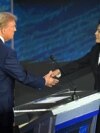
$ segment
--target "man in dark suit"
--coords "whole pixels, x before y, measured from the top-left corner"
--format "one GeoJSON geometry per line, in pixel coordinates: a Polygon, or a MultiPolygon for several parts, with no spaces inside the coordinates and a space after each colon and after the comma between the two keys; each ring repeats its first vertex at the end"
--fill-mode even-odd
{"type": "MultiPolygon", "coordinates": [[[[53,71],[52,76],[53,77],[60,77],[61,75],[63,76],[73,72],[77,70],[82,67],[84,67],[88,65],[92,66],[91,67],[91,69],[93,73],[95,81],[94,88],[96,90],[99,92],[100,92],[100,21],[99,21],[96,32],[95,33],[96,41],[96,45],[94,45],[90,52],[86,55],[83,57],[79,59],[69,63],[66,65],[62,66],[62,67],[57,69],[53,71]]],[[[100,133],[100,110],[98,116],[97,120],[96,133],[100,133]]]]}
{"type": "Polygon", "coordinates": [[[24,69],[20,64],[17,59],[16,53],[13,49],[6,47],[5,42],[9,40],[13,39],[14,33],[16,30],[16,20],[17,20],[16,16],[11,13],[5,12],[1,12],[0,15],[0,133],[13,133],[13,125],[12,127],[14,120],[13,110],[14,102],[14,92],[15,80],[17,80],[22,83],[29,86],[34,88],[41,89],[45,86],[51,87],[57,83],[58,83],[58,80],[54,78],[51,77],[52,71],[51,71],[46,75],[43,78],[42,76],[38,77],[37,77],[26,71],[24,69]]]}

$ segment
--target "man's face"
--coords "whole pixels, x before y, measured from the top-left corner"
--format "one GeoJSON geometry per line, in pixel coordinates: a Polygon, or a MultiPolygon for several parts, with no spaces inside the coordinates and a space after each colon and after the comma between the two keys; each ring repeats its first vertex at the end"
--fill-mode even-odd
{"type": "Polygon", "coordinates": [[[100,43],[100,24],[99,24],[95,33],[96,39],[96,43],[100,43]]]}
{"type": "Polygon", "coordinates": [[[14,33],[16,30],[16,23],[13,19],[12,21],[9,21],[7,25],[4,29],[4,37],[5,41],[7,41],[13,39],[14,35],[14,33]]]}

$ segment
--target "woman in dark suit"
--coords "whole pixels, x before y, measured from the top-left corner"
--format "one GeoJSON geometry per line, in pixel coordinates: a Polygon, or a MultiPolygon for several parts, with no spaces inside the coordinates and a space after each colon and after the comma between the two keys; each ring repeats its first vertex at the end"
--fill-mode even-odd
{"type": "Polygon", "coordinates": [[[93,73],[95,80],[94,89],[97,89],[95,90],[100,91],[100,23],[99,21],[96,32],[95,33],[96,41],[96,45],[94,45],[90,52],[83,57],[77,60],[70,62],[66,65],[62,66],[62,67],[57,69],[53,71],[52,75],[53,77],[57,76],[59,77],[65,75],[69,74],[67,73],[71,73],[75,71],[76,71],[82,67],[84,67],[88,65],[91,66],[91,69],[93,73]]]}

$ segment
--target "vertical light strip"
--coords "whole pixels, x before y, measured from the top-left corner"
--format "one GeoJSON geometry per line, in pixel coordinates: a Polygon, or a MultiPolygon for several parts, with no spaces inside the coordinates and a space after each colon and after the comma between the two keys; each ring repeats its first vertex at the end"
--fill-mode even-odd
{"type": "MultiPolygon", "coordinates": [[[[11,0],[11,13],[13,13],[14,7],[13,0],[11,0]]],[[[11,48],[14,49],[14,39],[12,39],[11,44],[11,48]]]]}

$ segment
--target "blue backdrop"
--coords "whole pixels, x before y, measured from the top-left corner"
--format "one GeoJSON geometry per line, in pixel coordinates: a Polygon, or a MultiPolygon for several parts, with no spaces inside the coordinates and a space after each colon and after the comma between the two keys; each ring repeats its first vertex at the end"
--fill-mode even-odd
{"type": "MultiPolygon", "coordinates": [[[[11,0],[0,0],[0,12],[6,12],[4,11],[11,12],[11,0]]],[[[7,43],[9,47],[10,45],[11,47],[11,41],[10,41],[7,43]]]]}
{"type": "Polygon", "coordinates": [[[50,55],[54,55],[58,61],[68,61],[76,59],[81,57],[89,51],[94,44],[95,46],[95,37],[94,35],[96,28],[97,23],[100,18],[100,0],[47,0],[36,0],[36,2],[33,1],[35,0],[14,0],[14,12],[18,17],[17,27],[17,31],[15,35],[15,50],[16,48],[18,54],[18,58],[21,60],[44,61],[48,59],[50,55]]]}
{"type": "Polygon", "coordinates": [[[9,0],[0,0],[0,12],[5,11],[11,11],[11,1],[9,0]]]}

